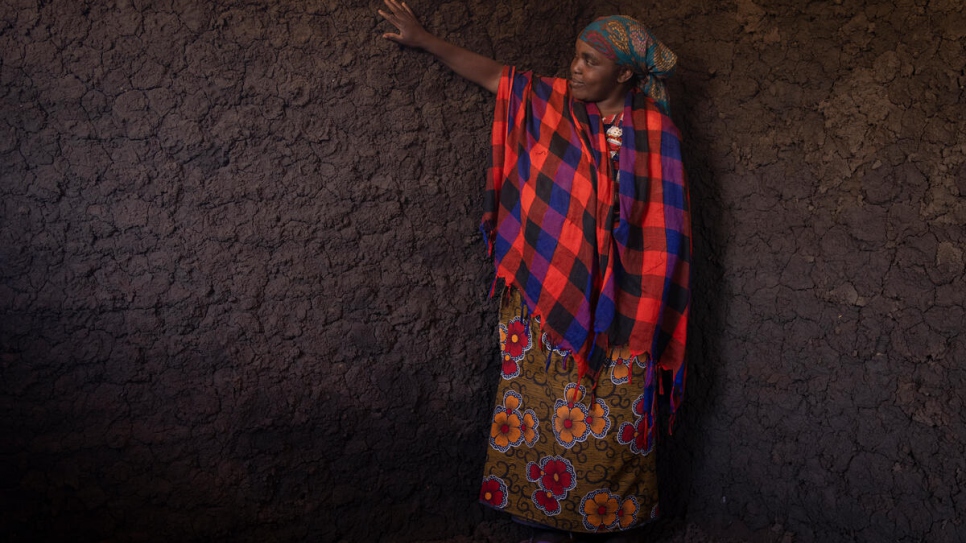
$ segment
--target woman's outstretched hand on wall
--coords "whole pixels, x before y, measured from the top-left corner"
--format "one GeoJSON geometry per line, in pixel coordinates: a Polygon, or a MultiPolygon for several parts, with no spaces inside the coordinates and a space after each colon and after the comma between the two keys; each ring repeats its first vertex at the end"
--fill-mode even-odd
{"type": "Polygon", "coordinates": [[[384,0],[385,5],[390,9],[388,13],[380,9],[378,13],[397,28],[397,33],[386,32],[383,37],[409,47],[424,48],[426,43],[434,36],[425,30],[413,12],[406,3],[395,0],[384,0]]]}
{"type": "Polygon", "coordinates": [[[398,0],[383,0],[389,11],[378,10],[378,14],[395,26],[398,32],[384,32],[383,37],[406,46],[422,49],[432,54],[460,76],[483,87],[493,93],[497,92],[503,65],[491,59],[445,41],[426,30],[406,3],[398,0]]]}

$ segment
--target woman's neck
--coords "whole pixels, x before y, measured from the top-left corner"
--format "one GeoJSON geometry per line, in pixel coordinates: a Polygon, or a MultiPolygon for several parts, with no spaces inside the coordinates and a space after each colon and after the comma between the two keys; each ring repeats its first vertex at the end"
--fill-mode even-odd
{"type": "Polygon", "coordinates": [[[615,92],[603,100],[596,102],[598,108],[603,116],[613,115],[622,112],[624,109],[626,94],[630,91],[630,87],[625,85],[621,85],[618,92],[615,92]]]}
{"type": "Polygon", "coordinates": [[[597,105],[602,117],[606,117],[618,114],[624,111],[623,103],[616,107],[610,106],[604,106],[600,101],[597,105]]]}

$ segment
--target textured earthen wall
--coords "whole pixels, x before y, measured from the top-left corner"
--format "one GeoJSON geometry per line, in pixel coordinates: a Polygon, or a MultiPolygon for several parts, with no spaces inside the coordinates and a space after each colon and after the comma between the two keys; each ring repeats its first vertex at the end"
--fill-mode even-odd
{"type": "MultiPolygon", "coordinates": [[[[258,2],[2,0],[0,12],[0,525],[5,540],[420,540],[452,538],[499,518],[474,505],[496,375],[494,304],[486,299],[491,274],[477,230],[493,99],[424,56],[378,39],[377,2],[293,1],[258,2]]],[[[623,11],[646,20],[682,59],[671,93],[676,117],[685,135],[696,228],[696,272],[688,398],[675,437],[663,443],[665,511],[743,539],[963,541],[966,488],[964,224],[966,220],[966,9],[956,1],[703,1],[641,6],[639,2],[469,0],[412,5],[442,35],[503,61],[554,74],[568,62],[576,32],[597,14],[623,11]]]]}

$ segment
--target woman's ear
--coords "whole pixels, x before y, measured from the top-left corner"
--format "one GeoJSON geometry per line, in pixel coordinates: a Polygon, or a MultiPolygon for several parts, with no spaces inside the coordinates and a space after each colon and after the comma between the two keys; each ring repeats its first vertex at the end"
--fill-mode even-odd
{"type": "Polygon", "coordinates": [[[634,72],[631,68],[624,66],[619,66],[620,70],[618,74],[618,79],[617,77],[618,83],[622,84],[630,80],[634,76],[634,72]]]}

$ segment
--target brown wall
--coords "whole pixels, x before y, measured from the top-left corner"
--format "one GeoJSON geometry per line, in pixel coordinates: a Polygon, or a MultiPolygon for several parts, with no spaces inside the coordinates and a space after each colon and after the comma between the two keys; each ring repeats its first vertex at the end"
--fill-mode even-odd
{"type": "MultiPolygon", "coordinates": [[[[422,55],[380,40],[375,1],[1,1],[0,10],[0,523],[4,540],[417,540],[469,534],[488,514],[475,504],[496,371],[494,304],[486,299],[491,273],[477,229],[493,99],[422,55]]],[[[665,512],[760,539],[961,541],[966,531],[964,252],[966,213],[966,10],[959,1],[684,1],[676,3],[480,0],[413,3],[439,34],[503,61],[553,74],[567,64],[576,32],[595,15],[622,11],[645,20],[682,58],[672,89],[674,114],[685,136],[697,236],[690,386],[675,437],[663,444],[665,512]]]]}

